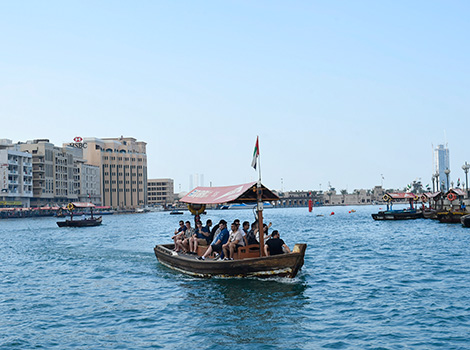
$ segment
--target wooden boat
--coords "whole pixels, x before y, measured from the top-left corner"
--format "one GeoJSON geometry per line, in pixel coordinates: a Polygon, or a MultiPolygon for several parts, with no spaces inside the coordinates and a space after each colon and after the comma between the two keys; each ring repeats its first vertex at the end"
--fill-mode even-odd
{"type": "Polygon", "coordinates": [[[383,196],[383,200],[387,203],[387,211],[380,211],[376,214],[371,214],[374,220],[410,220],[414,219],[423,218],[422,211],[415,208],[414,203],[420,200],[419,196],[415,194],[406,192],[407,193],[387,193],[383,196]],[[392,210],[392,205],[393,200],[409,200],[410,208],[403,209],[397,210],[392,210]]]}
{"type": "Polygon", "coordinates": [[[423,214],[420,210],[412,209],[404,209],[402,210],[396,210],[380,211],[376,214],[371,214],[373,219],[376,220],[410,220],[414,219],[423,218],[423,214]]]}
{"type": "MultiPolygon", "coordinates": [[[[307,244],[296,244],[291,253],[269,256],[264,255],[264,249],[258,249],[264,246],[262,234],[259,245],[240,248],[238,253],[233,260],[225,261],[217,261],[211,258],[202,261],[197,259],[198,255],[187,255],[173,251],[174,244],[164,244],[155,246],[154,251],[157,258],[161,264],[173,269],[193,276],[204,277],[283,277],[294,278],[303,265],[307,244]]],[[[278,196],[258,182],[254,182],[235,186],[215,187],[197,187],[180,200],[188,204],[190,210],[198,219],[207,204],[238,203],[258,202],[258,225],[262,228],[262,202],[279,200],[278,196]]]]}
{"type": "Polygon", "coordinates": [[[461,218],[469,214],[467,211],[452,211],[448,210],[450,211],[437,212],[437,219],[442,223],[461,223],[461,218]]]}
{"type": "Polygon", "coordinates": [[[67,220],[59,222],[56,224],[60,227],[84,227],[97,226],[101,225],[102,221],[102,217],[100,216],[92,219],[90,218],[79,220],[67,220]]]}
{"type": "Polygon", "coordinates": [[[465,215],[460,218],[461,222],[461,224],[465,227],[470,227],[470,214],[466,214],[468,215],[465,215]]]}
{"type": "Polygon", "coordinates": [[[170,215],[183,215],[184,213],[184,212],[177,210],[172,210],[170,213],[170,215]]]}
{"type": "Polygon", "coordinates": [[[102,216],[96,217],[93,216],[93,208],[95,208],[94,204],[86,202],[72,202],[67,205],[67,209],[69,210],[70,216],[70,220],[60,221],[56,223],[60,227],[86,227],[97,226],[101,225],[102,221],[102,216]],[[73,219],[74,215],[74,211],[76,208],[81,209],[90,209],[90,217],[83,219],[75,220],[73,219]]]}
{"type": "Polygon", "coordinates": [[[227,261],[219,261],[209,258],[203,261],[197,259],[195,255],[189,255],[173,252],[173,244],[167,245],[157,245],[154,249],[156,256],[161,264],[173,269],[193,276],[206,278],[215,277],[258,277],[263,278],[276,276],[292,278],[296,276],[302,265],[303,267],[306,244],[296,244],[292,252],[288,254],[238,259],[227,261]]]}
{"type": "Polygon", "coordinates": [[[423,213],[423,217],[426,219],[437,219],[437,210],[433,209],[426,208],[422,213],[423,213]]]}

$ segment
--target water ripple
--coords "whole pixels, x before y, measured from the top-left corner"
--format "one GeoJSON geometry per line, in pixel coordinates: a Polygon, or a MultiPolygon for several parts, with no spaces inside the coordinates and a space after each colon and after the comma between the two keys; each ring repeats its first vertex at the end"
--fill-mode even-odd
{"type": "MultiPolygon", "coordinates": [[[[470,309],[468,302],[470,295],[470,231],[458,225],[442,225],[433,221],[417,220],[410,222],[375,222],[369,217],[378,207],[355,207],[357,213],[349,213],[352,208],[315,208],[313,215],[302,209],[265,210],[265,215],[291,247],[295,241],[308,243],[304,268],[294,280],[226,279],[200,280],[178,273],[159,264],[151,251],[155,243],[167,242],[178,220],[165,213],[108,216],[103,227],[87,229],[59,229],[51,217],[0,221],[0,263],[3,269],[0,278],[0,349],[61,349],[68,348],[91,349],[173,349],[178,348],[227,349],[441,349],[469,349],[470,309]]],[[[216,220],[252,220],[251,211],[209,211],[208,217],[216,220]]]]}

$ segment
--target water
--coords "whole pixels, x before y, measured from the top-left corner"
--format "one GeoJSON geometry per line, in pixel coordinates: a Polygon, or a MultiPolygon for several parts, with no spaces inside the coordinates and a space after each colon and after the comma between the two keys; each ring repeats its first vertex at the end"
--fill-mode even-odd
{"type": "MultiPolygon", "coordinates": [[[[308,243],[304,268],[294,280],[222,279],[201,280],[175,272],[157,263],[152,249],[155,244],[169,242],[171,234],[180,219],[190,219],[189,215],[177,216],[161,213],[105,216],[102,227],[82,228],[57,228],[54,217],[0,220],[0,349],[238,349],[470,349],[470,229],[426,220],[395,222],[374,222],[370,216],[379,207],[318,208],[310,215],[306,208],[265,210],[265,219],[281,232],[281,236],[292,249],[294,242],[308,243]]],[[[252,221],[254,215],[248,210],[209,211],[207,217],[215,222],[222,218],[229,222],[236,218],[252,221]]]]}

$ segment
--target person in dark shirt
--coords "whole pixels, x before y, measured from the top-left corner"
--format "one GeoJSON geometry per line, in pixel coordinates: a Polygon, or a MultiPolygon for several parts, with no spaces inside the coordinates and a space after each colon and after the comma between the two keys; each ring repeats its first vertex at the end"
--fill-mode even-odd
{"type": "Polygon", "coordinates": [[[184,236],[184,232],[185,232],[187,228],[185,225],[183,220],[180,220],[179,223],[179,228],[175,229],[175,232],[172,238],[174,242],[175,246],[174,250],[177,251],[177,248],[176,241],[180,239],[184,236]]]}
{"type": "Polygon", "coordinates": [[[257,222],[253,222],[251,225],[251,230],[249,230],[246,236],[247,241],[247,245],[256,244],[260,245],[259,244],[258,240],[256,238],[256,234],[258,230],[257,227],[257,222]]]}
{"type": "Polygon", "coordinates": [[[229,232],[227,229],[227,224],[225,220],[221,220],[219,224],[220,232],[214,239],[214,240],[211,245],[210,245],[206,251],[203,256],[199,257],[196,258],[200,260],[205,260],[205,258],[209,256],[212,252],[218,252],[220,255],[222,252],[222,246],[228,241],[229,237],[229,232]]]}
{"type": "Polygon", "coordinates": [[[265,254],[266,256],[283,254],[285,249],[285,252],[290,253],[290,249],[289,248],[281,238],[280,240],[280,235],[278,231],[275,229],[272,233],[272,238],[266,241],[264,248],[265,254]]]}

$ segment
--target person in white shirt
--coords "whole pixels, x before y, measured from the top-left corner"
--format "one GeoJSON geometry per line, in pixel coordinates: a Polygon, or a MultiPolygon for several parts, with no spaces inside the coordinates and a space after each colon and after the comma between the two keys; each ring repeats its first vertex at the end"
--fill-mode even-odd
{"type": "Polygon", "coordinates": [[[225,256],[224,260],[233,260],[233,256],[234,254],[238,249],[238,247],[241,247],[245,245],[245,243],[242,234],[239,229],[237,224],[235,223],[236,222],[232,223],[231,228],[229,239],[227,243],[222,246],[223,251],[225,256]]]}

